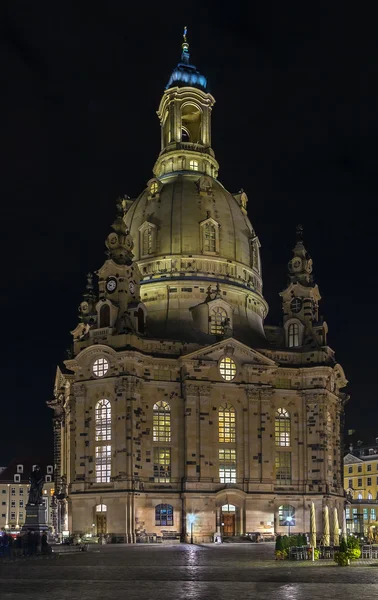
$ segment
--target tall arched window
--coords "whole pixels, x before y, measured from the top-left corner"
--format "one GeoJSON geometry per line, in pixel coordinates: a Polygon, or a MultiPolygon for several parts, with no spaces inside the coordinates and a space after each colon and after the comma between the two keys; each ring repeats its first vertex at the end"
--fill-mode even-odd
{"type": "Polygon", "coordinates": [[[155,507],[155,526],[173,526],[174,522],[173,517],[173,506],[168,504],[160,504],[155,507]]]}
{"type": "Polygon", "coordinates": [[[290,446],[290,415],[287,410],[282,408],[278,408],[275,414],[275,442],[276,446],[290,446]]]}
{"type": "Polygon", "coordinates": [[[278,512],[279,516],[279,525],[282,526],[288,525],[290,522],[290,525],[295,525],[295,508],[291,505],[281,505],[279,508],[278,512]]]}
{"type": "Polygon", "coordinates": [[[228,319],[226,310],[220,306],[216,306],[211,310],[210,315],[210,333],[213,335],[224,335],[224,329],[227,324],[228,319]]]}
{"type": "Polygon", "coordinates": [[[96,404],[95,411],[95,437],[96,441],[107,441],[111,440],[111,405],[108,399],[102,399],[96,404]]]}
{"type": "Polygon", "coordinates": [[[142,253],[144,256],[152,254],[153,250],[153,237],[152,228],[148,227],[143,231],[142,238],[142,253]]]}
{"type": "Polygon", "coordinates": [[[235,409],[230,403],[227,403],[219,408],[218,427],[218,441],[221,443],[236,443],[236,414],[235,409]]]}
{"type": "Polygon", "coordinates": [[[108,304],[105,304],[101,307],[100,312],[100,328],[105,327],[109,327],[110,325],[110,308],[108,304]]]}
{"type": "Polygon", "coordinates": [[[95,410],[95,439],[97,443],[103,443],[95,446],[95,464],[96,482],[101,483],[109,483],[111,474],[111,446],[109,442],[111,439],[111,406],[109,400],[105,399],[101,399],[96,405],[95,410]]]}
{"type": "Polygon", "coordinates": [[[216,252],[216,232],[215,225],[211,223],[206,223],[208,224],[205,224],[203,233],[204,237],[203,245],[204,249],[204,252],[216,252]]]}
{"type": "Polygon", "coordinates": [[[160,401],[154,405],[153,410],[153,442],[171,442],[171,421],[170,408],[169,404],[163,401],[160,401]]]}
{"type": "Polygon", "coordinates": [[[299,327],[298,323],[292,323],[289,325],[288,332],[288,346],[291,347],[298,347],[299,345],[299,327]]]}

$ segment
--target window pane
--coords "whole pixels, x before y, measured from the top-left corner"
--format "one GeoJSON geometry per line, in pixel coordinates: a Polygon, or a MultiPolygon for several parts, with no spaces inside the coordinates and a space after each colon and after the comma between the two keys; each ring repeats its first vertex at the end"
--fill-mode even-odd
{"type": "Polygon", "coordinates": [[[227,324],[228,319],[226,311],[221,307],[216,307],[211,311],[210,318],[210,333],[213,335],[224,335],[224,329],[227,324]]]}
{"type": "Polygon", "coordinates": [[[280,408],[276,411],[275,418],[275,442],[276,446],[290,446],[290,416],[287,410],[280,408]]]}
{"type": "Polygon", "coordinates": [[[153,441],[158,442],[171,442],[171,424],[170,407],[168,403],[161,401],[154,405],[153,410],[153,441]]]}
{"type": "Polygon", "coordinates": [[[218,441],[222,443],[234,443],[236,440],[236,419],[235,410],[233,406],[227,403],[225,405],[220,407],[219,411],[218,434],[218,441]]]}
{"type": "Polygon", "coordinates": [[[160,504],[155,507],[155,526],[173,526],[173,507],[168,504],[160,504]]]}
{"type": "Polygon", "coordinates": [[[154,448],[154,481],[157,482],[169,483],[171,479],[171,452],[170,448],[154,448]]]}
{"type": "Polygon", "coordinates": [[[291,452],[277,452],[275,460],[275,468],[276,480],[278,484],[291,484],[291,452]]]}
{"type": "Polygon", "coordinates": [[[105,446],[97,446],[96,449],[95,460],[96,458],[96,482],[109,483],[111,474],[111,448],[110,444],[105,446]]]}
{"type": "Polygon", "coordinates": [[[278,512],[279,514],[279,523],[281,526],[288,525],[290,522],[290,525],[295,525],[295,509],[293,506],[289,505],[281,505],[278,512]]]}
{"type": "Polygon", "coordinates": [[[101,399],[96,405],[95,414],[95,437],[96,441],[111,441],[111,406],[109,400],[105,399],[101,399]]]}
{"type": "Polygon", "coordinates": [[[219,451],[219,476],[220,482],[225,483],[236,483],[236,450],[231,448],[220,448],[219,451]]]}

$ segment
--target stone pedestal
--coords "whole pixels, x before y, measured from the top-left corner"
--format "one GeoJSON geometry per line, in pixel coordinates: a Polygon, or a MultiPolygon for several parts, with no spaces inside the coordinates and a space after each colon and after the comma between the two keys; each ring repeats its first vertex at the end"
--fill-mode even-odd
{"type": "Polygon", "coordinates": [[[44,504],[37,505],[26,504],[26,516],[24,524],[22,527],[22,532],[33,531],[42,533],[48,530],[48,526],[46,522],[46,512],[44,504]]]}

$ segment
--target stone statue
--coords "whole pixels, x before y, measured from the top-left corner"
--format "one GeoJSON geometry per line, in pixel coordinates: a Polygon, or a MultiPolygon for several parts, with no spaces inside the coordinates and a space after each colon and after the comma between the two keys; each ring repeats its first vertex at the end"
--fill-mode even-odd
{"type": "Polygon", "coordinates": [[[28,504],[38,505],[42,505],[42,493],[44,482],[44,477],[38,465],[36,465],[29,478],[30,488],[28,500],[28,504]]]}

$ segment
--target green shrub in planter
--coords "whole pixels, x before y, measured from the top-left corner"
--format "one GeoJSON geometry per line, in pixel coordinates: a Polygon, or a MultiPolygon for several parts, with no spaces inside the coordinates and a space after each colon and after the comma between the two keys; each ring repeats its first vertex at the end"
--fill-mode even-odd
{"type": "Polygon", "coordinates": [[[353,536],[348,536],[347,541],[347,550],[348,558],[351,560],[355,560],[359,558],[360,558],[361,554],[360,543],[359,539],[353,536]]]}
{"type": "Polygon", "coordinates": [[[343,539],[342,537],[341,541],[339,551],[345,553],[347,552],[348,548],[347,543],[344,537],[343,539]]]}
{"type": "Polygon", "coordinates": [[[334,561],[340,566],[347,566],[350,564],[350,560],[347,552],[343,552],[339,551],[340,552],[335,552],[334,557],[334,561]]]}

